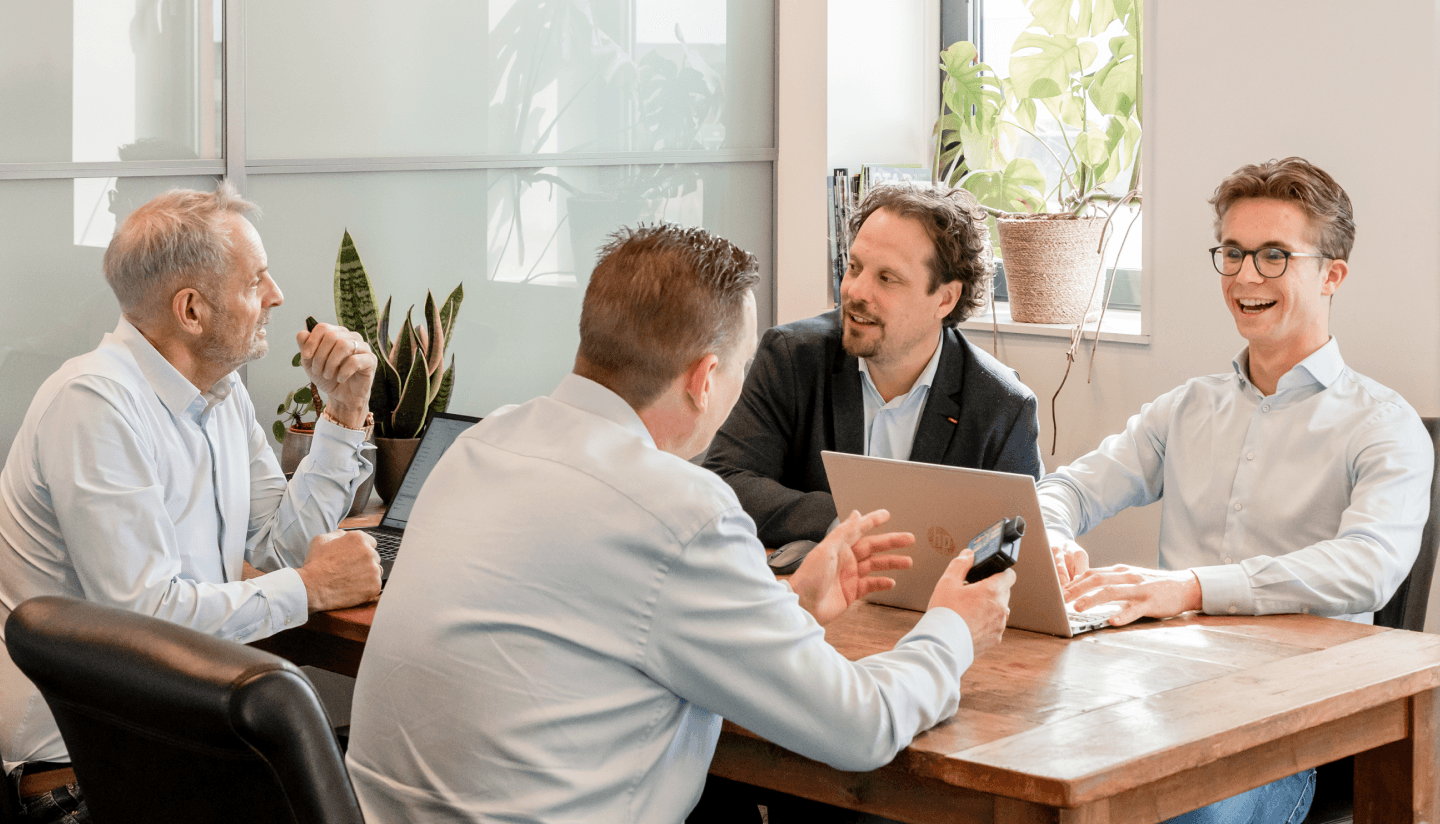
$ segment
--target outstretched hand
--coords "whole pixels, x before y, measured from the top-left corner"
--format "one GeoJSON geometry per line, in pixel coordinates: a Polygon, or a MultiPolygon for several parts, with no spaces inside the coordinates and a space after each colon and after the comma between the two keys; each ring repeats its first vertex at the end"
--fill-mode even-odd
{"type": "Polygon", "coordinates": [[[908,556],[880,554],[914,544],[914,536],[909,533],[885,533],[871,536],[866,534],[890,519],[887,510],[877,510],[863,516],[854,511],[807,555],[799,568],[790,579],[790,584],[805,609],[823,626],[839,616],[857,599],[867,594],[892,588],[896,584],[891,577],[871,577],[874,572],[909,568],[913,562],[908,556]]]}

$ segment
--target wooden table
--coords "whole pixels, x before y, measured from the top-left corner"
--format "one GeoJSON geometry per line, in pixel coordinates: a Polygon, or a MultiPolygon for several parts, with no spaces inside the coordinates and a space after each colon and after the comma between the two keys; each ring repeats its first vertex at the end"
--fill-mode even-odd
{"type": "MultiPolygon", "coordinates": [[[[952,719],[921,735],[888,766],[869,773],[845,773],[802,758],[727,722],[711,768],[714,774],[904,821],[1004,822],[1008,824],[1156,822],[1313,766],[1356,753],[1356,823],[1440,822],[1436,701],[1440,688],[1440,636],[1379,628],[1302,615],[1253,617],[1192,616],[1094,632],[1069,640],[1015,630],[1008,630],[1001,645],[979,658],[964,676],[960,709],[952,719]]],[[[315,615],[306,626],[269,638],[260,645],[292,660],[354,675],[374,613],[372,605],[315,615]]],[[[827,639],[851,660],[890,648],[918,619],[918,613],[859,603],[827,628],[827,639]]]]}

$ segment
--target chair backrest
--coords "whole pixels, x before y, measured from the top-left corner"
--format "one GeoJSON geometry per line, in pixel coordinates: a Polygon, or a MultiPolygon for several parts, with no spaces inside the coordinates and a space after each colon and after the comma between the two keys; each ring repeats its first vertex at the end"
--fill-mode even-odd
{"type": "Polygon", "coordinates": [[[1387,604],[1374,614],[1375,625],[1423,632],[1437,552],[1440,547],[1440,523],[1436,522],[1440,514],[1440,418],[1422,418],[1436,451],[1436,462],[1431,489],[1430,512],[1423,532],[1418,556],[1409,574],[1387,604]]]}
{"type": "Polygon", "coordinates": [[[140,614],[77,600],[46,596],[23,602],[5,622],[5,643],[14,662],[37,686],[55,716],[95,823],[136,821],[275,822],[358,824],[363,820],[337,744],[315,690],[295,666],[273,655],[140,614]]]}

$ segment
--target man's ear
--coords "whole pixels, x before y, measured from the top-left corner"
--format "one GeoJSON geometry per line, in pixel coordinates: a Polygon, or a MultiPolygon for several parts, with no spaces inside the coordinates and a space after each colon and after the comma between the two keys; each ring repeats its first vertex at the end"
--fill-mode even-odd
{"type": "Polygon", "coordinates": [[[186,333],[197,337],[203,334],[210,318],[213,313],[213,309],[200,292],[191,286],[178,291],[173,297],[171,307],[172,316],[178,327],[186,333]]]}
{"type": "Polygon", "coordinates": [[[702,413],[706,410],[710,401],[713,385],[712,380],[718,366],[718,358],[714,353],[710,353],[694,363],[687,372],[685,376],[685,393],[693,410],[702,413]]]}
{"type": "Polygon", "coordinates": [[[943,320],[954,309],[963,294],[964,289],[962,284],[958,281],[950,281],[940,285],[936,292],[941,301],[936,310],[936,318],[943,320]]]}
{"type": "Polygon", "coordinates": [[[1321,285],[1321,295],[1333,295],[1348,274],[1348,263],[1344,260],[1332,260],[1328,271],[1321,285]]]}

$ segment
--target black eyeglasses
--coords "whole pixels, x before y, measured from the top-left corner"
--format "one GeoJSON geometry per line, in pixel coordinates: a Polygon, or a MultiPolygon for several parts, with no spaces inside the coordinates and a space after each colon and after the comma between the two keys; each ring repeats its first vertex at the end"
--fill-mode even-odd
{"type": "Polygon", "coordinates": [[[1253,255],[1257,272],[1263,277],[1271,279],[1281,277],[1286,271],[1291,257],[1327,259],[1326,255],[1293,252],[1275,247],[1265,247],[1255,250],[1246,250],[1232,246],[1218,246],[1209,249],[1215,270],[1223,276],[1233,276],[1239,273],[1243,265],[1245,257],[1253,255]]]}

